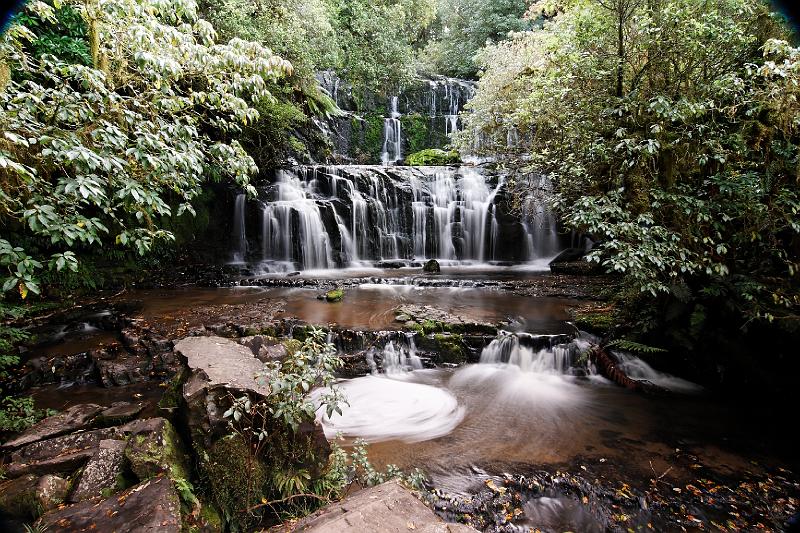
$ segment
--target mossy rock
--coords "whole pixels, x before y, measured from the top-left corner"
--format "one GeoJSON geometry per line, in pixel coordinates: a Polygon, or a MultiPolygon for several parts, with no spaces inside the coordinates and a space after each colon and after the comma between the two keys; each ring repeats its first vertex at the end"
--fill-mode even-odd
{"type": "Polygon", "coordinates": [[[449,333],[437,333],[420,338],[419,344],[422,349],[437,354],[439,363],[456,364],[462,364],[467,362],[468,351],[462,335],[449,333]]]}
{"type": "Polygon", "coordinates": [[[337,302],[341,302],[344,297],[344,292],[342,288],[337,288],[327,292],[325,295],[325,300],[332,303],[337,302]]]}
{"type": "Polygon", "coordinates": [[[581,330],[600,335],[605,335],[612,329],[615,324],[616,320],[615,314],[613,310],[579,310],[574,312],[574,324],[581,330]]]}
{"type": "Polygon", "coordinates": [[[140,481],[154,477],[162,473],[166,473],[173,479],[190,479],[191,477],[186,454],[179,436],[171,423],[162,417],[144,420],[138,420],[124,427],[132,432],[124,453],[130,463],[131,469],[140,481]]]}
{"type": "Polygon", "coordinates": [[[258,504],[263,496],[263,490],[269,478],[265,467],[262,462],[251,456],[251,452],[247,443],[238,435],[230,435],[215,441],[207,452],[201,466],[208,481],[208,489],[214,502],[218,507],[229,524],[243,527],[246,515],[240,511],[258,504]]]}
{"type": "Polygon", "coordinates": [[[457,165],[461,163],[460,157],[457,151],[445,151],[440,149],[430,148],[413,153],[406,158],[406,164],[412,166],[440,166],[457,165]]]}
{"type": "Polygon", "coordinates": [[[412,320],[405,322],[405,327],[410,330],[413,331],[417,332],[421,334],[424,334],[424,326],[412,320]]]}

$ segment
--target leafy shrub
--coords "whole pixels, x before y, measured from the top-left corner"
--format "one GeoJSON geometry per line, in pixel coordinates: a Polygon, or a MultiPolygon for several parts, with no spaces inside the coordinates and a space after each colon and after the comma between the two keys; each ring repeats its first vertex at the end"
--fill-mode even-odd
{"type": "Polygon", "coordinates": [[[425,149],[410,155],[406,158],[406,164],[413,166],[436,166],[455,165],[461,163],[459,153],[455,151],[446,152],[440,149],[425,149]]]}

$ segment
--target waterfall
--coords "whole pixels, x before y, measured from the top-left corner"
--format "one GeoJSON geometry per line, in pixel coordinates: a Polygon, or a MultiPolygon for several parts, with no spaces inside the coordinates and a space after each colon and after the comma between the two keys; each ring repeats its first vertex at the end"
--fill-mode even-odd
{"type": "Polygon", "coordinates": [[[523,203],[522,208],[522,222],[526,230],[526,258],[530,261],[541,258],[553,257],[560,249],[556,215],[548,208],[547,199],[552,192],[552,185],[549,179],[543,175],[529,177],[527,187],[530,192],[523,203]]]}
{"type": "Polygon", "coordinates": [[[316,269],[332,267],[329,237],[322,219],[320,208],[311,193],[314,185],[305,180],[301,180],[299,174],[288,171],[279,171],[274,188],[274,200],[265,203],[263,214],[265,220],[262,224],[263,257],[268,260],[286,262],[297,261],[303,269],[316,269]]]}
{"type": "MultiPolygon", "coordinates": [[[[422,362],[417,354],[417,350],[412,335],[408,334],[405,342],[389,340],[381,351],[382,363],[382,369],[385,374],[398,374],[413,370],[418,370],[423,368],[422,362]]],[[[375,355],[377,355],[377,348],[371,348],[367,355],[367,360],[371,361],[370,365],[374,372],[377,370],[377,366],[374,362],[375,355]]]]}
{"type": "Polygon", "coordinates": [[[383,166],[393,164],[402,160],[402,137],[400,117],[401,115],[398,110],[399,96],[393,96],[390,100],[390,116],[384,119],[384,123],[383,146],[381,155],[381,159],[383,166]]]}
{"type": "MultiPolygon", "coordinates": [[[[522,218],[503,213],[497,195],[507,187],[503,177],[492,177],[473,167],[327,166],[306,166],[278,172],[274,183],[260,191],[260,208],[261,256],[267,270],[312,269],[357,266],[384,260],[399,261],[420,261],[430,259],[449,261],[526,261],[559,251],[559,241],[554,218],[543,199],[529,199],[522,203],[522,218]]],[[[245,221],[237,206],[236,219],[245,221]]]]}
{"type": "Polygon", "coordinates": [[[573,343],[556,344],[552,346],[536,346],[534,342],[527,346],[525,341],[530,339],[516,335],[506,334],[498,337],[483,349],[480,359],[480,364],[506,364],[515,366],[525,372],[529,372],[545,374],[567,374],[571,373],[574,358],[578,347],[573,343]]]}
{"type": "Polygon", "coordinates": [[[233,235],[233,240],[234,250],[232,259],[234,263],[239,263],[244,262],[247,252],[246,226],[245,222],[246,194],[237,194],[234,206],[233,235]]]}

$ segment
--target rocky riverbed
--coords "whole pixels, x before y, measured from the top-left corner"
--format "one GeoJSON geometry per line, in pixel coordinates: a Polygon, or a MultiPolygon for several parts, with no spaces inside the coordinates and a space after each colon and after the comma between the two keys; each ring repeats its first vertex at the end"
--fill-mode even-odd
{"type": "MultiPolygon", "coordinates": [[[[60,413],[5,441],[0,504],[4,527],[11,531],[38,516],[49,531],[91,528],[126,531],[124,524],[144,524],[161,531],[220,530],[226,520],[225,497],[240,480],[224,475],[237,467],[221,461],[244,453],[225,438],[231,433],[222,415],[236,394],[269,395],[251,376],[266,362],[279,361],[298,348],[312,325],[324,327],[346,363],[339,375],[347,380],[377,372],[379,379],[399,361],[404,373],[397,377],[452,393],[465,411],[464,422],[447,435],[412,444],[398,439],[371,443],[370,454],[377,467],[395,463],[406,469],[421,468],[429,474],[427,490],[417,495],[447,521],[466,523],[481,531],[560,530],[782,530],[798,508],[798,484],[789,452],[768,443],[777,441],[750,413],[737,413],[744,429],[731,432],[732,415],[704,396],[672,403],[683,406],[670,416],[654,401],[578,375],[525,383],[523,391],[551,391],[555,396],[536,396],[522,404],[507,395],[510,385],[476,381],[476,395],[459,385],[472,370],[491,371],[491,365],[479,364],[499,331],[542,332],[524,342],[533,355],[571,339],[570,307],[606,305],[597,301],[608,279],[595,277],[575,285],[573,275],[494,281],[473,277],[432,287],[417,281],[382,283],[379,278],[315,279],[285,277],[292,286],[135,291],[48,319],[57,326],[40,325],[40,342],[24,350],[25,367],[4,386],[11,392],[32,394],[40,407],[54,408],[60,413]],[[709,428],[685,427],[682,411],[708,412],[709,428]],[[344,301],[331,304],[315,297],[335,286],[344,288],[344,301]],[[515,444],[503,435],[503,426],[523,440],[515,444]],[[443,475],[439,458],[449,457],[450,475],[443,475]]],[[[320,427],[303,429],[317,458],[327,457],[327,443],[320,427]]]]}

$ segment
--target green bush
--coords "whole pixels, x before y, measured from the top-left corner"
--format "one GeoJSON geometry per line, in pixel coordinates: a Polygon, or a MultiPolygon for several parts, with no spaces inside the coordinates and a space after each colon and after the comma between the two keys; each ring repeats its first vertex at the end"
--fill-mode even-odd
{"type": "Polygon", "coordinates": [[[436,166],[455,165],[460,164],[460,157],[457,151],[446,151],[439,149],[425,149],[410,155],[406,158],[406,164],[413,166],[436,166]]]}

